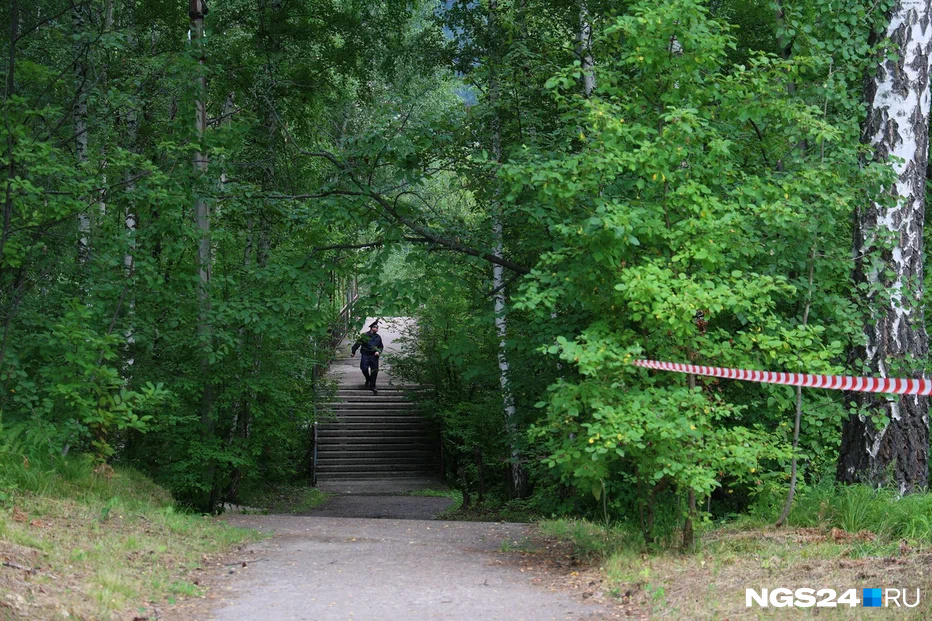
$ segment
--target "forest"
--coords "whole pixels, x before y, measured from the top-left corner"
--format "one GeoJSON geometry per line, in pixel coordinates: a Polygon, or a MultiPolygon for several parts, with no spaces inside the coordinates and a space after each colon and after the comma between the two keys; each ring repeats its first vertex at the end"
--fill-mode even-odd
{"type": "Polygon", "coordinates": [[[405,0],[32,0],[7,0],[0,9],[2,64],[0,295],[0,450],[15,463],[86,455],[99,468],[125,464],[149,475],[189,509],[213,514],[248,488],[307,479],[310,431],[329,388],[322,379],[349,302],[355,316],[413,316],[419,328],[411,350],[396,366],[405,379],[433,387],[422,402],[442,427],[448,482],[474,504],[518,507],[545,516],[581,516],[630,524],[648,543],[690,539],[701,524],[749,513],[784,522],[796,497],[838,485],[881,488],[897,498],[925,492],[928,480],[928,402],[924,396],[832,391],[652,371],[630,364],[639,358],[762,371],[922,379],[929,372],[924,235],[929,115],[930,3],[901,0],[405,0]]]}

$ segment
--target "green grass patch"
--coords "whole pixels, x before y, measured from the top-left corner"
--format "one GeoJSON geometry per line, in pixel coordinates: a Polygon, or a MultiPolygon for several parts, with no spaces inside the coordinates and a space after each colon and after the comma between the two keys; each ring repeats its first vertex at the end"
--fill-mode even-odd
{"type": "MultiPolygon", "coordinates": [[[[882,583],[932,589],[932,580],[925,568],[932,558],[932,530],[928,526],[932,508],[932,494],[917,494],[900,498],[893,492],[858,486],[821,485],[801,490],[787,526],[776,530],[766,510],[723,523],[705,524],[695,552],[683,555],[673,546],[662,548],[646,546],[634,527],[624,524],[608,526],[572,519],[540,521],[540,533],[548,540],[567,544],[560,553],[587,560],[591,571],[601,574],[603,590],[623,602],[629,613],[680,618],[732,618],[747,615],[743,593],[747,587],[831,588],[840,593],[850,588],[860,589],[882,583]]],[[[923,619],[932,617],[932,601],[926,600],[919,609],[884,611],[895,618],[923,619]]],[[[864,609],[822,611],[829,618],[864,618],[864,609]]],[[[806,610],[781,610],[781,616],[794,619],[806,617],[806,610]]]]}
{"type": "Polygon", "coordinates": [[[823,484],[804,489],[790,514],[790,524],[798,526],[830,528],[838,528],[850,533],[869,531],[881,538],[891,540],[902,539],[918,543],[932,543],[932,493],[919,493],[901,497],[891,489],[875,489],[865,486],[843,486],[831,484],[823,484]]]}
{"type": "Polygon", "coordinates": [[[407,492],[406,495],[424,497],[440,497],[452,499],[452,504],[446,509],[438,515],[436,519],[443,520],[453,520],[458,519],[455,516],[462,506],[463,498],[461,491],[453,489],[445,489],[441,490],[435,489],[424,489],[407,492]]]}
{"type": "Polygon", "coordinates": [[[262,487],[250,487],[241,491],[239,495],[240,503],[245,507],[259,510],[265,513],[282,514],[299,514],[306,513],[325,504],[332,495],[310,486],[300,485],[277,485],[262,487]]]}
{"type": "Polygon", "coordinates": [[[194,570],[238,545],[259,538],[258,533],[234,528],[212,518],[182,512],[175,508],[170,494],[134,469],[99,467],[83,456],[38,461],[7,454],[0,457],[0,556],[30,572],[7,569],[0,574],[0,592],[9,593],[15,614],[29,618],[63,618],[65,613],[78,618],[131,617],[154,602],[157,606],[184,596],[200,595],[203,590],[195,583],[194,570]]]}
{"type": "Polygon", "coordinates": [[[539,522],[540,531],[546,536],[571,542],[578,554],[591,559],[602,559],[626,550],[637,550],[640,544],[640,539],[629,529],[623,526],[607,527],[579,519],[558,519],[539,522]]]}

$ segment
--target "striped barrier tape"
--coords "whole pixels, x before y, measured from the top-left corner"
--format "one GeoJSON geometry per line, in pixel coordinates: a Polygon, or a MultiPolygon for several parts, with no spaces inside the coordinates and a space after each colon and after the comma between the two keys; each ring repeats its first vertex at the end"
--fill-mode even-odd
{"type": "Polygon", "coordinates": [[[819,388],[857,392],[888,393],[893,394],[926,395],[932,394],[932,380],[924,379],[877,378],[852,376],[818,375],[746,370],[731,368],[713,367],[638,359],[631,363],[637,366],[653,369],[705,376],[773,384],[819,388]]]}

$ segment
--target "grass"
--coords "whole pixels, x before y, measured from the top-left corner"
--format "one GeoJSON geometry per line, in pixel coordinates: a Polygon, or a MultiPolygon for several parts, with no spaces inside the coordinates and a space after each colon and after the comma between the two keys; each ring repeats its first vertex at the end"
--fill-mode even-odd
{"type": "Polygon", "coordinates": [[[917,543],[932,544],[932,493],[916,494],[900,497],[890,489],[874,489],[864,486],[838,486],[823,484],[806,489],[801,499],[794,507],[789,518],[792,524],[802,526],[816,526],[838,528],[850,533],[869,530],[880,538],[889,540],[902,539],[917,543]]]}
{"type": "Polygon", "coordinates": [[[133,469],[103,467],[95,469],[93,463],[81,457],[32,463],[21,456],[5,454],[0,456],[0,553],[6,565],[0,568],[0,619],[7,615],[25,618],[131,618],[145,615],[150,605],[173,603],[177,598],[201,595],[196,572],[204,563],[259,535],[231,527],[215,520],[178,511],[167,492],[133,469]]]}
{"type": "Polygon", "coordinates": [[[411,496],[432,497],[440,497],[449,498],[453,501],[450,506],[436,517],[440,520],[453,520],[458,519],[456,516],[462,506],[463,498],[461,490],[445,489],[441,490],[435,489],[425,489],[421,490],[414,490],[406,493],[411,496]]]}
{"type": "MultiPolygon", "coordinates": [[[[806,489],[800,494],[787,528],[775,529],[761,516],[705,527],[695,554],[682,554],[674,550],[649,550],[633,528],[623,525],[608,527],[579,520],[549,520],[538,525],[545,541],[537,547],[555,569],[566,573],[564,583],[598,586],[599,591],[630,614],[662,618],[708,619],[761,618],[801,618],[811,616],[813,609],[748,609],[745,604],[745,588],[832,588],[839,592],[870,587],[923,589],[925,597],[918,608],[886,608],[882,615],[903,619],[932,619],[932,578],[926,569],[932,561],[932,493],[898,498],[888,491],[826,485],[806,489]]],[[[874,612],[868,608],[821,608],[818,613],[828,619],[867,619],[874,612]]]]}
{"type": "Polygon", "coordinates": [[[281,514],[303,514],[326,503],[332,495],[313,487],[301,485],[278,485],[274,486],[249,488],[240,492],[240,501],[245,507],[258,509],[264,513],[281,514]]]}
{"type": "Polygon", "coordinates": [[[468,507],[462,506],[462,496],[460,491],[454,491],[456,501],[453,506],[437,518],[445,520],[526,523],[535,522],[541,518],[532,501],[528,500],[511,500],[504,503],[496,499],[490,500],[480,503],[475,501],[468,507]]]}

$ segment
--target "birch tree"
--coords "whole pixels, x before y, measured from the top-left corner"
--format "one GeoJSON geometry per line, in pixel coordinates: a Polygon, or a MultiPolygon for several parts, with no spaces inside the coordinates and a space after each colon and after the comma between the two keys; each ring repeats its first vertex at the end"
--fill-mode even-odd
{"type": "MultiPolygon", "coordinates": [[[[511,446],[511,463],[510,468],[512,493],[516,497],[526,496],[527,476],[520,462],[520,455],[515,442],[517,431],[516,419],[517,413],[509,376],[511,371],[507,353],[508,314],[504,268],[500,263],[493,263],[494,318],[498,340],[498,351],[497,355],[504,413],[511,446]]],[[[501,120],[497,108],[500,103],[501,89],[494,65],[490,72],[489,93],[488,97],[492,112],[491,154],[495,162],[499,164],[503,161],[501,120]]],[[[500,259],[504,257],[504,228],[501,201],[496,201],[492,208],[493,255],[500,259]]],[[[499,44],[498,29],[498,0],[489,0],[489,25],[493,48],[499,44]]],[[[493,50],[491,61],[493,65],[499,60],[493,50]]]]}
{"type": "MultiPolygon", "coordinates": [[[[72,23],[76,39],[75,50],[74,75],[76,92],[74,106],[75,155],[79,166],[86,166],[88,162],[88,96],[87,91],[89,50],[83,39],[89,20],[89,6],[86,2],[74,6],[72,13],[72,23]]],[[[85,211],[81,211],[78,215],[78,262],[83,266],[88,262],[90,255],[90,240],[91,226],[90,215],[85,211]]]]}
{"type": "MultiPolygon", "coordinates": [[[[211,303],[210,290],[211,268],[210,219],[208,204],[198,189],[194,203],[194,216],[199,235],[197,254],[198,276],[198,309],[197,331],[201,352],[200,368],[203,382],[200,409],[202,436],[205,442],[210,441],[214,434],[213,408],[215,399],[214,388],[210,375],[211,369],[209,354],[212,332],[210,323],[211,303]]],[[[207,125],[206,106],[206,77],[204,71],[206,60],[204,19],[207,12],[205,0],[190,0],[189,9],[191,42],[197,55],[197,62],[194,80],[196,92],[195,114],[196,137],[200,145],[194,156],[194,167],[197,174],[195,184],[207,174],[208,157],[201,149],[207,125]]],[[[217,501],[213,464],[206,473],[208,486],[211,491],[207,509],[212,511],[217,501]]]]}
{"type": "MultiPolygon", "coordinates": [[[[932,10],[929,0],[898,0],[890,11],[885,37],[898,47],[898,54],[886,56],[864,83],[868,112],[862,127],[862,142],[871,147],[875,161],[890,163],[896,180],[874,201],[858,209],[855,218],[854,245],[856,285],[867,303],[869,316],[864,329],[865,345],[854,353],[876,376],[924,377],[923,366],[929,349],[923,310],[923,236],[930,94],[929,89],[929,55],[932,44],[932,10]]],[[[863,481],[877,484],[884,483],[889,471],[902,494],[925,487],[928,475],[928,399],[919,396],[883,397],[857,393],[851,396],[861,410],[844,421],[837,475],[845,483],[863,481]]]]}
{"type": "Polygon", "coordinates": [[[595,81],[594,62],[592,54],[592,29],[591,20],[588,7],[586,0],[581,0],[579,8],[579,18],[580,22],[579,37],[579,45],[578,52],[581,60],[583,85],[583,94],[588,98],[592,95],[596,85],[595,81]]]}

